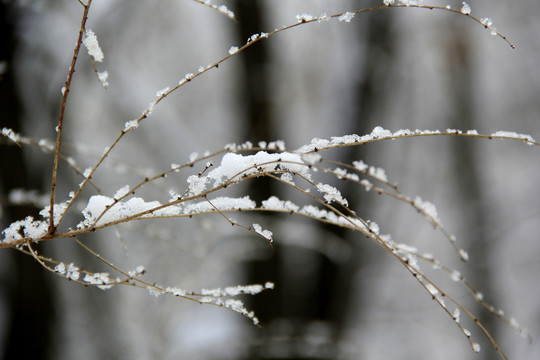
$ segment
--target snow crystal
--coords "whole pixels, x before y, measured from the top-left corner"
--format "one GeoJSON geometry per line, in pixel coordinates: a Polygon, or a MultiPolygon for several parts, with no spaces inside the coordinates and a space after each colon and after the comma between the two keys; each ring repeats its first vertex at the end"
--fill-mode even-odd
{"type": "Polygon", "coordinates": [[[401,244],[396,244],[396,248],[407,253],[415,254],[418,252],[418,248],[411,246],[407,244],[399,243],[401,244]]]}
{"type": "Polygon", "coordinates": [[[470,337],[471,336],[471,332],[467,329],[463,328],[462,330],[467,337],[470,337]]]}
{"type": "Polygon", "coordinates": [[[87,284],[98,285],[99,289],[105,290],[110,288],[113,286],[114,280],[110,279],[109,274],[104,272],[105,273],[100,273],[88,274],[84,277],[83,281],[89,283],[87,284]]]}
{"type": "Polygon", "coordinates": [[[55,144],[46,139],[40,139],[38,143],[38,145],[42,148],[52,152],[55,151],[55,144]]]}
{"type": "Polygon", "coordinates": [[[257,33],[258,34],[253,34],[248,40],[248,42],[251,42],[256,40],[259,39],[260,35],[257,33]]]}
{"type": "Polygon", "coordinates": [[[282,173],[281,178],[280,176],[281,181],[282,181],[290,185],[295,185],[295,183],[293,179],[293,175],[290,173],[282,173]]]}
{"type": "Polygon", "coordinates": [[[325,13],[321,14],[318,18],[318,22],[325,21],[329,21],[330,19],[330,17],[325,13]]]}
{"type": "Polygon", "coordinates": [[[91,29],[87,29],[86,31],[86,35],[83,41],[83,43],[87,49],[89,54],[94,60],[98,62],[102,62],[104,58],[104,55],[99,45],[97,38],[95,34],[91,29]]]}
{"type": "Polygon", "coordinates": [[[163,291],[160,290],[155,288],[156,287],[147,286],[147,288],[146,288],[149,294],[157,298],[158,297],[163,294],[163,291]]]}
{"type": "Polygon", "coordinates": [[[143,115],[146,116],[150,116],[154,110],[157,103],[155,100],[151,102],[150,102],[147,107],[143,112],[143,115]]]}
{"type": "Polygon", "coordinates": [[[296,15],[296,20],[297,18],[298,22],[304,22],[313,20],[316,18],[312,15],[308,14],[303,14],[299,15],[296,15]]]}
{"type": "Polygon", "coordinates": [[[30,215],[23,220],[15,221],[8,227],[3,230],[2,233],[4,236],[3,243],[10,243],[15,242],[24,238],[38,239],[42,237],[47,234],[48,228],[48,222],[35,220],[30,215]]]}
{"type": "Polygon", "coordinates": [[[262,206],[264,209],[275,210],[282,211],[280,210],[288,211],[292,211],[296,212],[299,210],[299,206],[295,204],[288,200],[286,201],[281,200],[275,196],[273,196],[268,199],[263,201],[262,202],[262,206]]]}
{"type": "Polygon", "coordinates": [[[20,141],[21,137],[11,129],[9,128],[2,128],[2,134],[7,137],[14,142],[17,143],[20,141]]]}
{"type": "Polygon", "coordinates": [[[135,120],[127,121],[125,124],[123,131],[126,132],[134,128],[137,128],[139,124],[138,119],[133,119],[135,120]]]}
{"type": "Polygon", "coordinates": [[[61,274],[65,274],[65,264],[61,262],[55,266],[54,271],[61,274]]]}
{"type": "Polygon", "coordinates": [[[458,324],[460,321],[460,311],[457,307],[452,314],[454,321],[456,321],[458,324]]]}
{"type": "Polygon", "coordinates": [[[109,75],[107,71],[97,72],[98,78],[100,82],[103,86],[105,88],[107,88],[109,85],[108,80],[107,82],[108,78],[109,75]]]}
{"type": "Polygon", "coordinates": [[[130,186],[129,185],[125,185],[125,186],[121,188],[118,190],[117,191],[114,196],[115,199],[118,199],[128,194],[130,190],[130,186]]]}
{"type": "Polygon", "coordinates": [[[418,196],[417,196],[414,201],[414,206],[416,207],[421,211],[427,216],[429,217],[430,223],[431,221],[434,226],[440,226],[441,222],[438,216],[438,213],[436,208],[435,205],[428,201],[423,200],[418,196]]]}
{"type": "Polygon", "coordinates": [[[193,162],[198,158],[199,154],[196,152],[192,152],[189,156],[189,162],[193,162]]]}
{"type": "Polygon", "coordinates": [[[481,347],[480,344],[476,343],[473,343],[472,345],[473,351],[475,351],[477,353],[481,351],[481,347]]]}
{"type": "Polygon", "coordinates": [[[456,270],[453,270],[451,273],[451,279],[456,282],[461,281],[463,277],[462,276],[460,272],[456,270]]]}
{"type": "Polygon", "coordinates": [[[235,17],[234,12],[233,12],[230,10],[224,5],[221,5],[217,7],[217,10],[226,15],[230,18],[234,19],[235,17]]]}
{"type": "Polygon", "coordinates": [[[534,137],[533,139],[531,135],[525,134],[520,134],[515,132],[505,131],[497,131],[493,133],[492,132],[491,136],[499,137],[512,138],[526,141],[530,144],[534,143],[535,142],[534,137]]]}
{"type": "Polygon", "coordinates": [[[206,186],[209,181],[210,180],[206,177],[200,177],[196,175],[190,175],[187,179],[188,185],[189,183],[189,188],[190,194],[194,195],[198,195],[202,193],[202,192],[206,190],[206,186]]]}
{"type": "Polygon", "coordinates": [[[466,2],[462,2],[463,5],[460,11],[460,12],[464,14],[469,15],[471,14],[471,8],[466,2]]]}
{"type": "Polygon", "coordinates": [[[235,46],[231,46],[228,52],[232,55],[237,53],[239,49],[239,48],[235,46]]]}
{"type": "Polygon", "coordinates": [[[379,168],[372,166],[370,166],[369,171],[368,170],[369,175],[379,180],[384,182],[388,182],[387,175],[386,177],[385,171],[383,168],[379,168]]]}
{"type": "Polygon", "coordinates": [[[346,21],[344,22],[349,22],[354,18],[355,14],[351,12],[347,12],[338,17],[338,20],[341,22],[346,21]]]}
{"type": "Polygon", "coordinates": [[[393,0],[385,0],[383,1],[385,6],[387,6],[394,5],[395,1],[393,0]]]}
{"type": "Polygon", "coordinates": [[[316,153],[308,153],[306,154],[302,154],[302,159],[306,162],[310,164],[314,164],[322,160],[322,156],[316,153]]]}
{"type": "Polygon", "coordinates": [[[459,255],[463,261],[468,261],[469,259],[469,255],[465,250],[461,249],[459,251],[459,255]]]}
{"type": "Polygon", "coordinates": [[[493,24],[493,23],[492,19],[488,18],[484,18],[480,19],[481,23],[488,29],[491,31],[491,35],[495,35],[494,36],[498,34],[496,27],[493,24]]]}
{"type": "Polygon", "coordinates": [[[324,197],[327,202],[330,203],[334,201],[344,206],[348,206],[348,201],[344,198],[342,196],[339,190],[336,188],[328,184],[319,183],[318,185],[317,183],[317,190],[324,194],[324,197]]]}
{"type": "Polygon", "coordinates": [[[426,288],[430,293],[430,294],[434,296],[439,292],[437,288],[434,285],[430,284],[426,284],[426,288]]]}
{"type": "Polygon", "coordinates": [[[80,276],[79,268],[72,263],[70,263],[65,271],[65,276],[71,280],[78,280],[80,276]]]}
{"type": "Polygon", "coordinates": [[[162,89],[157,91],[156,93],[156,97],[160,98],[161,97],[169,91],[171,89],[168,87],[166,87],[162,89]]]}
{"type": "Polygon", "coordinates": [[[252,225],[254,230],[259,234],[266,238],[267,240],[272,241],[272,238],[273,234],[271,231],[262,229],[262,227],[258,224],[255,223],[252,225]]]}
{"type": "MultiPolygon", "coordinates": [[[[66,201],[66,202],[58,204],[54,204],[53,209],[54,225],[57,225],[62,217],[66,211],[70,201],[66,201]]],[[[49,219],[50,215],[50,205],[46,205],[39,213],[44,219],[49,219]]]]}
{"type": "Polygon", "coordinates": [[[144,266],[142,265],[138,265],[135,270],[128,271],[128,275],[131,277],[139,276],[140,275],[144,274],[146,270],[144,266]]]}
{"type": "Polygon", "coordinates": [[[175,296],[186,296],[188,292],[186,290],[175,287],[167,287],[166,290],[166,292],[175,296]]]}
{"type": "Polygon", "coordinates": [[[360,171],[362,171],[362,172],[368,169],[369,167],[369,165],[368,165],[361,160],[357,161],[353,161],[353,166],[360,171]]]}
{"type": "Polygon", "coordinates": [[[393,135],[391,131],[385,129],[379,126],[377,126],[372,130],[371,135],[373,139],[390,137],[393,135]]]}
{"type": "Polygon", "coordinates": [[[373,187],[373,184],[368,180],[364,179],[360,181],[360,184],[364,187],[366,191],[370,191],[373,187]]]}
{"type": "Polygon", "coordinates": [[[258,284],[252,285],[246,285],[230,286],[223,289],[219,288],[211,289],[201,289],[201,294],[207,296],[219,297],[228,296],[235,296],[245,294],[255,295],[259,293],[268,288],[258,284]]]}

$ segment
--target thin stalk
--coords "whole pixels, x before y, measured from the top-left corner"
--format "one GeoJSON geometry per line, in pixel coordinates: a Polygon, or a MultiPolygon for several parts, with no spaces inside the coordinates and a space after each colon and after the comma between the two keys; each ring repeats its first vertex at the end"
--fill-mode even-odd
{"type": "Polygon", "coordinates": [[[88,0],[86,5],[82,4],[84,8],[81,24],[79,31],[79,35],[77,40],[68,74],[68,76],[63,93],[63,94],[60,112],[57,128],[56,150],[55,150],[51,184],[50,201],[48,234],[52,234],[56,231],[56,227],[54,223],[54,212],[55,194],[58,170],[63,123],[66,105],[71,84],[75,70],[75,66],[82,42],[89,10],[92,0],[88,0]]]}

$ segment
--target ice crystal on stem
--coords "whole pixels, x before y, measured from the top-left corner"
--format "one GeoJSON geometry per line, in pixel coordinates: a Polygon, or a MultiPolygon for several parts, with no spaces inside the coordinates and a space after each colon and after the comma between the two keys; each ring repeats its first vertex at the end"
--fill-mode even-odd
{"type": "Polygon", "coordinates": [[[91,29],[87,29],[86,31],[86,35],[83,41],[83,43],[87,49],[89,54],[94,60],[98,62],[102,62],[104,58],[104,55],[99,45],[97,38],[95,34],[91,29]]]}
{"type": "Polygon", "coordinates": [[[471,8],[466,2],[462,2],[463,5],[460,11],[462,11],[460,12],[466,15],[470,15],[471,13],[471,8]]]}

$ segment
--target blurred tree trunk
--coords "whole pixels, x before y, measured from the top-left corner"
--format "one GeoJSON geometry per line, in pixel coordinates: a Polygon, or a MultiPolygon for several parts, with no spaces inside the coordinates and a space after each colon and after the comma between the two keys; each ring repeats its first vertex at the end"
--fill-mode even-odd
{"type": "MultiPolygon", "coordinates": [[[[489,220],[492,216],[482,186],[486,180],[482,176],[481,164],[482,160],[477,150],[477,142],[471,139],[463,138],[453,138],[450,142],[452,146],[450,154],[457,195],[461,204],[461,220],[462,228],[468,229],[466,234],[462,234],[460,240],[464,246],[470,248],[471,264],[474,268],[469,280],[483,295],[488,302],[495,298],[493,291],[493,279],[491,266],[489,262],[490,256],[490,248],[495,245],[489,240],[488,229],[489,220]]],[[[476,122],[474,86],[475,82],[475,74],[472,62],[471,45],[468,41],[468,37],[457,26],[452,29],[450,38],[447,47],[447,54],[449,74],[449,88],[451,107],[452,111],[448,120],[449,127],[464,130],[477,128],[479,124],[476,122]]],[[[475,313],[479,316],[480,321],[494,336],[497,341],[497,319],[477,304],[475,313]]],[[[479,334],[475,341],[479,341],[482,346],[482,350],[479,356],[486,360],[500,357],[486,340],[479,334]]]]}
{"type": "MultiPolygon", "coordinates": [[[[330,258],[320,252],[308,248],[280,245],[278,238],[273,256],[265,261],[252,261],[245,268],[251,282],[275,281],[277,285],[275,290],[260,296],[250,305],[263,323],[263,329],[256,330],[256,343],[252,345],[246,358],[309,359],[315,357],[319,359],[333,359],[339,354],[338,344],[351,311],[358,312],[362,304],[350,303],[356,278],[354,274],[359,272],[364,252],[361,239],[355,234],[321,224],[320,236],[323,242],[337,239],[354,252],[346,261],[330,258]],[[304,351],[308,336],[322,336],[323,341],[309,351],[304,351]]],[[[353,107],[350,118],[342,120],[346,123],[336,126],[351,133],[368,134],[381,114],[385,80],[389,73],[385,67],[391,59],[392,45],[388,14],[367,15],[369,23],[365,57],[365,68],[361,69],[358,83],[354,85],[356,98],[349,106],[353,107]],[[380,61],[383,54],[386,61],[380,61]]],[[[271,90],[271,80],[268,75],[269,56],[265,41],[240,54],[244,65],[242,80],[239,85],[244,106],[244,118],[242,123],[245,139],[253,142],[275,140],[276,130],[272,119],[271,90]]],[[[250,0],[237,0],[234,8],[239,20],[238,42],[243,44],[251,35],[266,30],[262,20],[262,2],[250,0]]],[[[271,182],[258,180],[249,192],[257,202],[277,194],[271,182]]],[[[365,158],[366,154],[363,148],[347,148],[341,160],[347,162],[365,158]]],[[[368,204],[362,195],[358,195],[357,187],[347,188],[344,193],[355,203],[368,204]]],[[[363,35],[359,26],[359,39],[363,35]]]]}
{"type": "MultiPolygon", "coordinates": [[[[49,359],[53,340],[51,332],[55,315],[49,279],[40,265],[30,257],[14,251],[9,252],[12,266],[7,270],[8,274],[2,284],[8,297],[6,310],[7,324],[6,335],[3,341],[3,359],[49,359]]],[[[22,129],[20,103],[15,86],[13,67],[13,57],[15,45],[13,22],[15,15],[8,4],[3,1],[0,5],[0,31],[1,35],[0,60],[5,68],[0,78],[0,128],[10,128],[17,132],[22,129]]],[[[7,202],[7,195],[14,189],[39,189],[38,184],[31,184],[30,173],[23,156],[23,149],[4,139],[0,139],[0,183],[1,199],[7,202]]],[[[37,217],[37,209],[32,206],[11,205],[6,203],[2,210],[2,227],[7,226],[11,223],[29,216],[37,217]]]]}

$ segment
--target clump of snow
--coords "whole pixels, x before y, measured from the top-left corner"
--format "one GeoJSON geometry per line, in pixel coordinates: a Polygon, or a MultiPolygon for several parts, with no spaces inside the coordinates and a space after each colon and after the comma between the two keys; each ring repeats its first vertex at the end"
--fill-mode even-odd
{"type": "Polygon", "coordinates": [[[170,88],[168,87],[164,87],[166,88],[161,89],[156,92],[156,97],[160,98],[161,97],[167,93],[168,91],[169,93],[170,88]]]}
{"type": "Polygon", "coordinates": [[[35,220],[30,215],[23,220],[15,221],[2,231],[4,238],[2,241],[4,243],[13,243],[23,239],[23,238],[38,239],[42,237],[47,234],[48,228],[48,222],[44,221],[35,220]]]}
{"type": "Polygon", "coordinates": [[[85,282],[92,285],[97,285],[97,287],[103,290],[109,289],[114,285],[115,281],[109,277],[109,273],[104,272],[102,273],[86,274],[83,280],[85,282]]]}
{"type": "Polygon", "coordinates": [[[286,152],[280,153],[275,153],[271,154],[264,151],[260,151],[253,155],[244,156],[239,154],[232,153],[228,153],[224,155],[219,166],[208,173],[207,177],[214,181],[214,187],[219,186],[227,181],[239,181],[242,176],[248,176],[256,174],[260,172],[287,171],[300,174],[305,177],[310,178],[309,170],[303,161],[300,155],[286,152]]]}
{"type": "Polygon", "coordinates": [[[61,262],[54,268],[54,271],[58,273],[67,277],[68,279],[73,280],[78,280],[80,276],[80,269],[72,263],[66,266],[65,264],[61,262]]]}
{"type": "Polygon", "coordinates": [[[87,29],[85,33],[85,37],[83,41],[83,43],[87,49],[89,54],[94,60],[98,62],[102,62],[104,58],[104,55],[99,45],[97,38],[95,34],[91,29],[87,29]]]}
{"type": "Polygon", "coordinates": [[[468,261],[469,259],[469,254],[463,249],[461,249],[457,252],[459,252],[459,255],[463,261],[468,261]]]}
{"type": "Polygon", "coordinates": [[[262,228],[259,224],[255,223],[251,226],[253,226],[254,231],[266,238],[267,240],[272,241],[273,239],[272,240],[273,233],[269,230],[262,229],[262,228]]]}
{"type": "Polygon", "coordinates": [[[202,193],[202,192],[206,190],[206,186],[209,181],[210,180],[206,177],[202,177],[195,175],[190,175],[187,179],[187,181],[189,185],[189,190],[191,195],[198,195],[202,193]]]}
{"type": "Polygon", "coordinates": [[[493,133],[492,132],[491,136],[505,138],[511,138],[525,141],[529,144],[533,144],[536,140],[530,135],[526,134],[522,134],[514,132],[506,131],[497,131],[493,133]]]}
{"type": "Polygon", "coordinates": [[[291,211],[295,212],[299,211],[299,206],[295,204],[288,200],[286,201],[281,200],[275,196],[273,196],[268,199],[262,202],[262,206],[264,209],[282,211],[291,211]]]}
{"type": "MultiPolygon", "coordinates": [[[[121,201],[117,202],[112,198],[101,195],[95,195],[90,198],[86,207],[82,212],[85,218],[82,222],[77,225],[78,229],[87,228],[93,226],[99,226],[108,224],[120,220],[157,208],[162,205],[157,201],[146,202],[142,198],[134,197],[125,202],[121,201]],[[100,219],[95,223],[98,218],[100,219]]],[[[163,212],[156,212],[156,215],[161,215],[163,212]]]]}
{"type": "Polygon", "coordinates": [[[119,199],[122,197],[123,197],[128,194],[130,190],[130,186],[128,185],[126,185],[124,186],[118,190],[117,191],[114,196],[115,199],[119,199]]]}
{"type": "Polygon", "coordinates": [[[232,55],[237,53],[239,49],[237,46],[231,46],[228,52],[232,55]]]}
{"type": "Polygon", "coordinates": [[[256,207],[256,203],[247,196],[241,198],[223,197],[219,197],[209,200],[210,202],[205,200],[198,202],[191,202],[185,206],[182,213],[188,215],[193,214],[218,210],[220,211],[235,210],[243,209],[244,210],[252,209],[256,207]]]}
{"type": "Polygon", "coordinates": [[[462,6],[463,5],[460,11],[460,12],[464,14],[469,15],[471,14],[471,8],[466,2],[462,2],[462,6]]]}
{"type": "Polygon", "coordinates": [[[108,78],[109,75],[107,71],[97,72],[98,78],[100,82],[103,86],[105,88],[109,87],[108,78]]]}
{"type": "Polygon", "coordinates": [[[437,288],[433,285],[429,283],[427,285],[426,283],[426,288],[430,293],[430,294],[434,296],[439,292],[437,288]]]}
{"type": "Polygon", "coordinates": [[[149,294],[157,298],[158,297],[164,293],[163,291],[155,287],[150,286],[146,286],[148,287],[146,288],[149,294]]]}
{"type": "Polygon", "coordinates": [[[437,210],[434,204],[428,201],[422,200],[418,195],[414,200],[414,206],[422,212],[435,227],[440,227],[441,225],[441,220],[439,219],[437,210]]]}
{"type": "Polygon", "coordinates": [[[12,129],[8,128],[2,128],[1,133],[5,136],[9,138],[11,140],[16,143],[19,143],[21,140],[22,139],[20,135],[14,132],[12,129]]]}
{"type": "Polygon", "coordinates": [[[308,14],[298,14],[300,15],[296,15],[296,20],[297,18],[298,22],[303,22],[310,21],[315,19],[317,18],[312,15],[308,14]]]}
{"type": "Polygon", "coordinates": [[[458,323],[460,322],[460,313],[461,315],[459,308],[455,308],[454,312],[453,312],[452,316],[455,322],[458,323]]]}
{"type": "MultiPolygon", "coordinates": [[[[53,222],[55,226],[57,225],[64,214],[65,213],[70,202],[70,200],[66,201],[66,202],[58,204],[54,204],[53,211],[53,218],[54,216],[53,222]]],[[[39,213],[44,219],[48,220],[50,216],[50,205],[46,205],[39,213]]]]}
{"type": "Polygon", "coordinates": [[[348,201],[344,198],[342,196],[339,190],[336,188],[328,184],[319,183],[318,185],[317,183],[317,190],[324,194],[324,199],[329,203],[333,202],[334,201],[344,206],[348,206],[348,201]]]}
{"type": "Polygon", "coordinates": [[[127,121],[124,126],[124,127],[123,131],[126,132],[130,130],[138,127],[139,125],[138,119],[134,119],[134,120],[127,121]]]}
{"type": "Polygon", "coordinates": [[[480,19],[481,23],[488,29],[491,31],[491,35],[495,36],[499,33],[498,32],[496,28],[493,24],[493,23],[492,19],[488,18],[484,18],[480,19]]]}
{"type": "Polygon", "coordinates": [[[349,22],[354,18],[355,14],[351,12],[348,11],[338,17],[338,20],[341,22],[349,22]]]}

